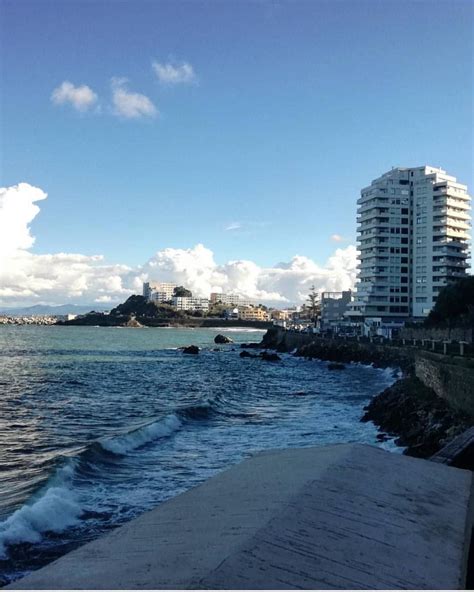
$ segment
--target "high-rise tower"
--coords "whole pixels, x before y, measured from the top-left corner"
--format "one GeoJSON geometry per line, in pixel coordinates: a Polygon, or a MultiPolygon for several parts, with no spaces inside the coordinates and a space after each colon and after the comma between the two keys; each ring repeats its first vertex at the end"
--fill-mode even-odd
{"type": "Polygon", "coordinates": [[[362,189],[358,204],[358,225],[359,271],[356,295],[349,314],[352,319],[380,318],[385,322],[401,322],[411,318],[421,318],[427,315],[433,306],[442,287],[455,280],[466,275],[470,221],[470,197],[467,192],[467,187],[439,168],[425,166],[413,168],[394,168],[373,181],[370,186],[362,189]]]}

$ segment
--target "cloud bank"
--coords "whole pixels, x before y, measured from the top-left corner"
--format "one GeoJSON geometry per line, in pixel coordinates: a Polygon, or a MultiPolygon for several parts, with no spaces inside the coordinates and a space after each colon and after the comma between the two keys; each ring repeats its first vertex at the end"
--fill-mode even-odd
{"type": "Polygon", "coordinates": [[[143,281],[151,280],[172,281],[186,286],[198,296],[208,297],[211,291],[218,291],[238,293],[262,302],[281,306],[305,301],[312,284],[319,290],[343,290],[353,287],[356,275],[356,249],[352,246],[336,250],[323,267],[306,256],[295,255],[290,261],[279,263],[272,267],[262,267],[249,260],[236,260],[221,264],[216,263],[213,252],[200,243],[191,249],[168,248],[158,251],[145,264],[135,267],[105,263],[102,257],[68,253],[34,254],[30,250],[35,242],[29,226],[41,209],[36,203],[48,197],[43,191],[26,183],[0,189],[0,305],[5,307],[40,303],[51,304],[75,303],[79,304],[116,303],[135,293],[141,293],[143,281]]]}

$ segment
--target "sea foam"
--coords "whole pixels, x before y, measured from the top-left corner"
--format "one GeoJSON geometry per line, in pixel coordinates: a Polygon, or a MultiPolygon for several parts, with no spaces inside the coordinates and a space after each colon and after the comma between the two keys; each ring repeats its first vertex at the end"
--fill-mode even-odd
{"type": "Polygon", "coordinates": [[[181,427],[181,422],[175,414],[171,414],[163,419],[150,423],[123,435],[117,436],[100,441],[100,445],[109,452],[119,455],[124,455],[150,442],[160,438],[169,436],[181,427]]]}
{"type": "Polygon", "coordinates": [[[49,532],[59,533],[79,523],[82,510],[80,503],[70,488],[70,484],[74,471],[74,462],[73,460],[57,471],[55,475],[31,502],[23,506],[16,511],[0,525],[0,558],[6,558],[8,545],[23,543],[36,543],[40,542],[44,533],[49,532]]]}

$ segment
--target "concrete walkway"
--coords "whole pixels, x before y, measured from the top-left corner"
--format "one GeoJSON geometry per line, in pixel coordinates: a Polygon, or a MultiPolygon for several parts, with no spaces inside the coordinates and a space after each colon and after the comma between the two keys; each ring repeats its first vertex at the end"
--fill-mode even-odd
{"type": "Polygon", "coordinates": [[[291,449],[259,454],[147,513],[105,536],[74,551],[8,587],[19,589],[181,589],[191,588],[232,589],[281,589],[292,588],[315,589],[454,589],[463,588],[470,530],[469,506],[472,473],[439,464],[389,453],[367,445],[336,445],[320,448],[291,449]]]}

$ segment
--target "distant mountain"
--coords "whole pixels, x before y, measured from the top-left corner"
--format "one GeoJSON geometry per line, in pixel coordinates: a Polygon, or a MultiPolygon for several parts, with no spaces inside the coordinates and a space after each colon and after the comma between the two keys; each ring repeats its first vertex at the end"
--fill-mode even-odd
{"type": "Polygon", "coordinates": [[[0,314],[11,315],[23,315],[27,316],[40,315],[55,315],[78,314],[83,314],[93,310],[98,312],[108,310],[114,305],[112,304],[107,306],[94,304],[86,305],[65,304],[63,305],[34,305],[29,307],[9,308],[4,308],[0,310],[0,314]]]}

